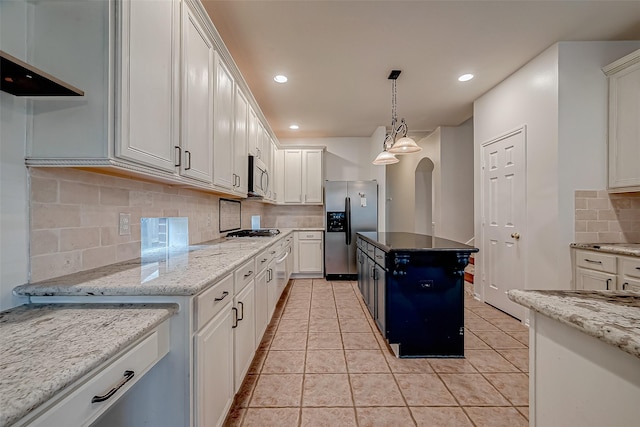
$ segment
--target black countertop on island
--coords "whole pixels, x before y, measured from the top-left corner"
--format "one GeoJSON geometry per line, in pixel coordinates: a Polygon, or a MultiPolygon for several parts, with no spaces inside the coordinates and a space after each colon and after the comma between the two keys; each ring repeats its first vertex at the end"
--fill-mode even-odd
{"type": "Polygon", "coordinates": [[[478,249],[468,245],[454,241],[437,237],[415,233],[401,232],[357,232],[363,239],[386,252],[397,251],[444,251],[467,252],[478,252],[478,249]]]}

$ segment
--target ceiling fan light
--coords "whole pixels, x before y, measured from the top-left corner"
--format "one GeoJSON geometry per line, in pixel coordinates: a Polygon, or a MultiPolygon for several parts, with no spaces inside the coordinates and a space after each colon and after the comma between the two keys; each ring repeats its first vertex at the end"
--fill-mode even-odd
{"type": "Polygon", "coordinates": [[[415,153],[420,151],[423,149],[417,145],[415,141],[411,138],[407,137],[402,137],[396,141],[394,145],[388,150],[390,153],[397,154],[404,154],[415,153]]]}
{"type": "Polygon", "coordinates": [[[387,151],[382,151],[376,158],[372,163],[375,165],[382,165],[393,164],[399,162],[399,159],[396,158],[395,155],[387,151]]]}

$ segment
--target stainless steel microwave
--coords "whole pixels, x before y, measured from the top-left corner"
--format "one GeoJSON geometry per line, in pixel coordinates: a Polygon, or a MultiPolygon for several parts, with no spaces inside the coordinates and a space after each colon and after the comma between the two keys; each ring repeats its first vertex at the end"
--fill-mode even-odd
{"type": "Polygon", "coordinates": [[[269,186],[269,175],[266,166],[262,160],[249,154],[248,161],[248,195],[255,197],[263,197],[268,194],[269,186]]]}

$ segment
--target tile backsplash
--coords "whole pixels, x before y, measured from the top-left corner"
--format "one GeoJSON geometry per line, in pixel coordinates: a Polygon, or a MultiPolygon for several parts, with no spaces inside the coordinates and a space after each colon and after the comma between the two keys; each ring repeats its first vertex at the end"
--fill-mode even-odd
{"type": "Polygon", "coordinates": [[[630,193],[611,193],[601,190],[577,190],[575,194],[575,243],[640,243],[640,192],[630,193]]]}
{"type": "MultiPolygon", "coordinates": [[[[141,239],[140,220],[144,217],[187,217],[189,226],[189,244],[196,244],[221,237],[219,230],[219,196],[166,184],[156,183],[108,175],[72,168],[30,168],[30,281],[34,282],[141,257],[141,239]],[[118,229],[120,212],[131,214],[130,234],[121,236],[118,229]]],[[[251,200],[243,200],[241,207],[241,228],[251,228],[251,215],[261,215],[261,227],[295,228],[300,227],[323,227],[323,206],[279,206],[266,204],[251,200]]]]}

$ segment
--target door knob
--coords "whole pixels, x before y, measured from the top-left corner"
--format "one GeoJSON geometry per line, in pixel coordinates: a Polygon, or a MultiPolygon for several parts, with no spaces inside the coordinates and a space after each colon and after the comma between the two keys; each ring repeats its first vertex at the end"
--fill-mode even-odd
{"type": "Polygon", "coordinates": [[[516,233],[512,233],[511,236],[513,239],[518,240],[519,240],[520,236],[519,233],[515,232],[516,233]]]}

